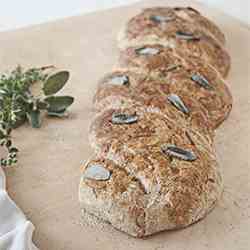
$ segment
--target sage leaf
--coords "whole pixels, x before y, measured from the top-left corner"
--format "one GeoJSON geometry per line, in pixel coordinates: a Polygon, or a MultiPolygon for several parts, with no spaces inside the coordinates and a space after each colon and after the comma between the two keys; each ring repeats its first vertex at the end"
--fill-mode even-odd
{"type": "Polygon", "coordinates": [[[51,106],[50,115],[61,117],[66,115],[66,109],[73,101],[71,97],[67,98],[66,102],[61,100],[58,105],[58,99],[56,99],[56,103],[50,100],[53,104],[49,105],[49,103],[40,98],[41,90],[44,92],[45,96],[52,96],[61,89],[62,89],[69,77],[69,71],[62,71],[49,76],[44,70],[51,68],[51,66],[47,66],[39,68],[32,68],[25,71],[19,66],[8,74],[4,74],[0,75],[0,146],[5,148],[6,152],[5,156],[0,158],[0,165],[5,166],[13,166],[17,161],[17,157],[18,149],[12,145],[11,131],[21,125],[27,120],[28,120],[32,127],[37,128],[41,127],[41,114],[42,110],[48,110],[50,106],[51,106]]]}
{"type": "Polygon", "coordinates": [[[59,112],[64,111],[74,102],[74,98],[70,96],[52,96],[44,99],[44,100],[48,105],[48,109],[47,107],[48,112],[59,112]]]}
{"type": "Polygon", "coordinates": [[[41,122],[40,111],[38,110],[32,110],[28,112],[27,115],[30,123],[33,128],[40,128],[41,126],[41,122]]]}
{"type": "Polygon", "coordinates": [[[48,78],[45,82],[43,87],[43,91],[46,96],[55,94],[56,93],[63,88],[67,81],[68,81],[69,77],[69,72],[67,71],[61,71],[59,72],[54,74],[49,77],[48,78]]]}
{"type": "Polygon", "coordinates": [[[68,115],[66,111],[67,110],[62,110],[64,111],[56,111],[58,112],[53,111],[49,111],[47,112],[48,116],[61,118],[69,116],[68,115]]]}

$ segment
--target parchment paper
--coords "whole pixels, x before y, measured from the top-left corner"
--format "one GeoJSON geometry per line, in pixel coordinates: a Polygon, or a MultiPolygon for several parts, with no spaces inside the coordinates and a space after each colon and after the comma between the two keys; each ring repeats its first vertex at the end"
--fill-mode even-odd
{"type": "Polygon", "coordinates": [[[175,250],[225,250],[245,250],[250,249],[250,162],[249,158],[250,120],[250,29],[236,20],[216,11],[189,1],[147,1],[133,6],[125,7],[87,15],[75,17],[29,28],[0,34],[0,71],[3,72],[20,64],[26,67],[53,64],[61,69],[65,68],[71,71],[70,83],[62,92],[76,96],[76,101],[71,110],[70,118],[65,120],[45,119],[42,128],[38,130],[25,126],[17,130],[14,134],[14,138],[21,151],[19,159],[19,167],[6,170],[8,190],[11,196],[23,210],[36,227],[34,238],[36,245],[42,250],[123,250],[127,249],[136,250],[158,250],[162,249],[175,250]],[[110,71],[118,55],[115,37],[121,25],[138,12],[143,6],[164,5],[169,4],[192,5],[214,20],[224,30],[228,42],[227,46],[232,58],[232,67],[228,81],[234,97],[234,106],[230,117],[220,128],[217,132],[216,143],[219,161],[223,169],[225,188],[224,196],[214,211],[202,221],[184,230],[161,233],[143,240],[135,239],[115,230],[111,226],[97,222],[93,223],[89,217],[85,216],[80,221],[80,210],[78,200],[78,190],[81,162],[87,159],[92,152],[87,139],[87,130],[91,114],[91,101],[97,81],[104,73],[110,71]]]}

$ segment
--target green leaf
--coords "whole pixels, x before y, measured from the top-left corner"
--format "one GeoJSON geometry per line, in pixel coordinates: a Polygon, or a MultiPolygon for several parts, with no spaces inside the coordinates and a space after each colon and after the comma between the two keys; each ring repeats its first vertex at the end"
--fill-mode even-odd
{"type": "Polygon", "coordinates": [[[15,147],[11,147],[9,150],[10,153],[17,153],[19,150],[15,147]]]}
{"type": "Polygon", "coordinates": [[[49,104],[48,111],[49,112],[59,112],[64,111],[74,102],[74,98],[70,96],[52,96],[44,99],[44,101],[48,103],[49,104]]]}
{"type": "Polygon", "coordinates": [[[23,124],[24,124],[27,118],[25,113],[22,114],[18,116],[16,121],[14,122],[12,122],[11,127],[14,128],[14,129],[19,127],[23,124]]]}
{"type": "Polygon", "coordinates": [[[38,110],[33,110],[29,111],[29,113],[27,113],[28,118],[30,123],[33,128],[40,128],[41,126],[41,122],[40,111],[38,110]]]}
{"type": "Polygon", "coordinates": [[[48,103],[47,103],[43,101],[38,101],[37,104],[38,109],[43,110],[47,109],[48,107],[48,103]]]}
{"type": "Polygon", "coordinates": [[[6,138],[5,137],[5,135],[3,131],[1,129],[0,132],[0,139],[6,138]]]}
{"type": "Polygon", "coordinates": [[[0,95],[6,95],[8,93],[7,90],[6,90],[2,88],[1,90],[0,88],[0,95]]]}
{"type": "Polygon", "coordinates": [[[45,82],[43,88],[44,93],[46,96],[51,95],[56,93],[63,88],[67,81],[68,81],[69,77],[69,72],[67,71],[61,71],[59,72],[54,74],[49,77],[48,78],[45,82]]]}
{"type": "Polygon", "coordinates": [[[7,140],[5,145],[6,145],[7,148],[10,148],[12,144],[11,140],[7,140]]]}
{"type": "Polygon", "coordinates": [[[47,115],[48,113],[48,116],[56,117],[61,118],[69,116],[68,115],[65,111],[67,110],[62,110],[64,111],[56,111],[58,112],[48,111],[47,115]]]}
{"type": "Polygon", "coordinates": [[[1,166],[5,167],[6,165],[7,167],[7,160],[2,158],[1,161],[1,166]]]}
{"type": "Polygon", "coordinates": [[[1,95],[0,97],[0,106],[2,107],[4,103],[4,99],[1,95]]]}

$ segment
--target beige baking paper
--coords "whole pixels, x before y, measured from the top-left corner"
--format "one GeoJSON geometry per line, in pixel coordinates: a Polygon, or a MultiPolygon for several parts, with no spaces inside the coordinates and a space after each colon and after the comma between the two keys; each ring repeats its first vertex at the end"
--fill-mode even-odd
{"type": "Polygon", "coordinates": [[[3,72],[20,64],[26,67],[33,66],[40,66],[53,64],[62,69],[69,69],[71,73],[71,80],[62,92],[75,96],[76,101],[71,110],[70,118],[65,120],[45,119],[42,128],[38,130],[25,126],[17,130],[14,134],[14,138],[20,149],[19,167],[6,170],[9,191],[11,196],[23,210],[36,227],[34,241],[41,250],[161,250],[250,250],[250,149],[249,145],[250,133],[250,29],[238,21],[219,12],[194,3],[190,1],[146,1],[135,5],[67,19],[47,24],[10,32],[0,33],[0,71],[3,72]],[[118,50],[116,44],[116,36],[123,23],[145,6],[164,5],[189,5],[196,7],[204,14],[216,22],[226,34],[227,46],[232,58],[232,68],[228,80],[234,99],[233,110],[230,117],[220,128],[217,132],[216,143],[219,161],[223,171],[225,186],[223,197],[213,212],[200,222],[184,230],[164,232],[143,240],[130,237],[116,230],[109,225],[101,223],[86,215],[80,221],[80,210],[78,200],[78,188],[80,176],[80,166],[92,153],[88,143],[88,138],[87,130],[91,116],[91,101],[97,81],[103,74],[110,71],[118,56],[118,50]]]}

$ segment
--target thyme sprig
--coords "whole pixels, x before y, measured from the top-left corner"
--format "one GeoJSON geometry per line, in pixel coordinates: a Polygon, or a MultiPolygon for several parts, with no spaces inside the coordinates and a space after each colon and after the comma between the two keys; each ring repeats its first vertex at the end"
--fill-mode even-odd
{"type": "Polygon", "coordinates": [[[6,149],[7,153],[6,157],[0,157],[0,166],[10,166],[17,163],[17,159],[18,147],[13,146],[11,134],[12,130],[20,126],[27,121],[35,128],[39,128],[41,125],[41,113],[46,112],[48,116],[64,117],[67,109],[73,102],[74,98],[70,96],[56,96],[55,94],[64,87],[69,78],[69,71],[61,71],[51,75],[47,73],[48,69],[52,69],[54,66],[49,66],[38,68],[32,68],[25,71],[19,66],[8,74],[2,74],[0,77],[0,145],[6,149]],[[31,86],[37,83],[43,84],[42,85],[41,93],[37,96],[34,95],[31,90],[31,86]]]}

